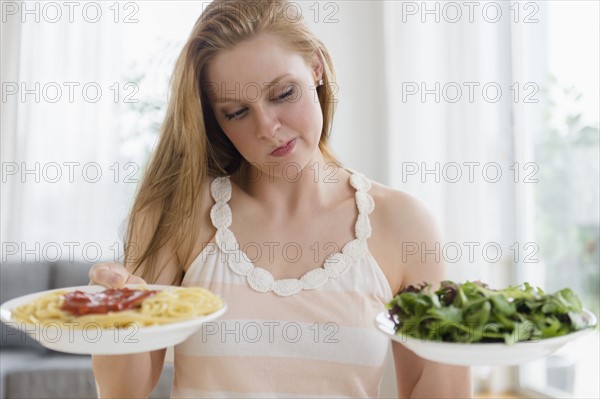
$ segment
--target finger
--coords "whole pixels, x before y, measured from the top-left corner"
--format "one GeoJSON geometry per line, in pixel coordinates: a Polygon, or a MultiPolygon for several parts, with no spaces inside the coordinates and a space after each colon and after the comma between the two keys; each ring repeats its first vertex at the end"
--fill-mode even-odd
{"type": "Polygon", "coordinates": [[[126,283],[129,274],[123,266],[118,264],[98,264],[91,268],[89,275],[90,279],[90,283],[102,285],[111,288],[116,288],[122,286],[126,283]]]}

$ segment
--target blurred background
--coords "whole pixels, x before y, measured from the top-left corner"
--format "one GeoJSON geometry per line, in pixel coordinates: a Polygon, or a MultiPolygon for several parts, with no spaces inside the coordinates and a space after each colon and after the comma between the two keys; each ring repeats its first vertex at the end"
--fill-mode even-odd
{"type": "MultiPolygon", "coordinates": [[[[541,1],[452,2],[440,1],[295,1],[289,15],[299,12],[331,51],[338,74],[338,107],[333,132],[333,149],[345,164],[384,184],[417,196],[430,207],[443,229],[445,241],[434,251],[446,261],[449,280],[481,280],[496,288],[529,282],[551,292],[569,286],[579,294],[585,307],[600,313],[600,270],[599,1],[541,1]]],[[[37,263],[119,261],[122,257],[122,227],[164,114],[172,65],[196,20],[209,1],[33,2],[7,1],[2,2],[1,203],[2,266],[11,263],[37,263]]],[[[502,396],[599,398],[599,337],[596,331],[547,359],[510,368],[474,368],[475,391],[480,395],[502,396]]],[[[388,379],[381,396],[394,395],[388,379]]]]}

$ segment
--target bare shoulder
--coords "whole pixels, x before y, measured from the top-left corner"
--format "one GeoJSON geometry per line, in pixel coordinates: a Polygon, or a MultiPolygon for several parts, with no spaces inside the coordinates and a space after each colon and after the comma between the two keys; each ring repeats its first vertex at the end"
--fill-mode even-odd
{"type": "Polygon", "coordinates": [[[375,201],[376,207],[373,216],[381,219],[382,227],[390,232],[403,233],[408,230],[413,231],[415,228],[422,229],[430,228],[435,226],[435,221],[431,212],[423,202],[414,196],[410,194],[400,190],[393,189],[377,182],[372,182],[372,188],[369,192],[375,201]],[[406,228],[410,225],[410,229],[406,228]]]}
{"type": "Polygon", "coordinates": [[[443,271],[443,265],[435,255],[429,252],[440,246],[441,236],[437,222],[428,208],[423,202],[411,194],[391,188],[373,181],[370,193],[375,203],[375,209],[371,216],[372,229],[373,233],[369,243],[369,247],[373,255],[380,265],[390,284],[391,288],[395,292],[407,285],[428,282],[435,284],[442,279],[443,271]]]}

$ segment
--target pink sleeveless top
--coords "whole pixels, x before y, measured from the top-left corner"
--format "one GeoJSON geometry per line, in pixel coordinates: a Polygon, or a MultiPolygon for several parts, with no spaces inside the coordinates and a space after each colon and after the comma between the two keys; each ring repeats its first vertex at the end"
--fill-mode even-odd
{"type": "Polygon", "coordinates": [[[392,297],[391,289],[380,267],[368,251],[367,240],[371,234],[369,215],[374,209],[374,201],[368,193],[372,183],[361,174],[352,171],[350,183],[354,189],[358,213],[355,228],[355,239],[347,243],[341,251],[329,256],[322,267],[311,270],[298,279],[275,280],[269,271],[255,266],[240,248],[231,230],[232,212],[228,204],[231,197],[231,185],[229,177],[216,178],[211,184],[211,193],[215,202],[209,215],[217,231],[213,240],[194,261],[185,275],[181,286],[201,286],[214,292],[227,302],[228,310],[220,319],[204,324],[201,330],[175,348],[175,373],[172,397],[223,397],[288,398],[377,397],[390,340],[375,328],[374,319],[392,297]]]}

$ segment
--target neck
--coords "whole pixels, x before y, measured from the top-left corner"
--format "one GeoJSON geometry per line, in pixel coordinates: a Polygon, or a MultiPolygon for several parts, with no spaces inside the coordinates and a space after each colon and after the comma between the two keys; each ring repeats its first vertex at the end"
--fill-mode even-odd
{"type": "Polygon", "coordinates": [[[296,215],[306,215],[306,212],[322,210],[335,201],[340,186],[332,183],[345,181],[349,172],[332,162],[326,161],[321,152],[317,151],[315,155],[302,169],[296,164],[284,168],[265,165],[262,171],[251,165],[245,164],[236,175],[235,180],[245,192],[263,206],[268,209],[273,218],[278,219],[290,218],[296,215]]]}

